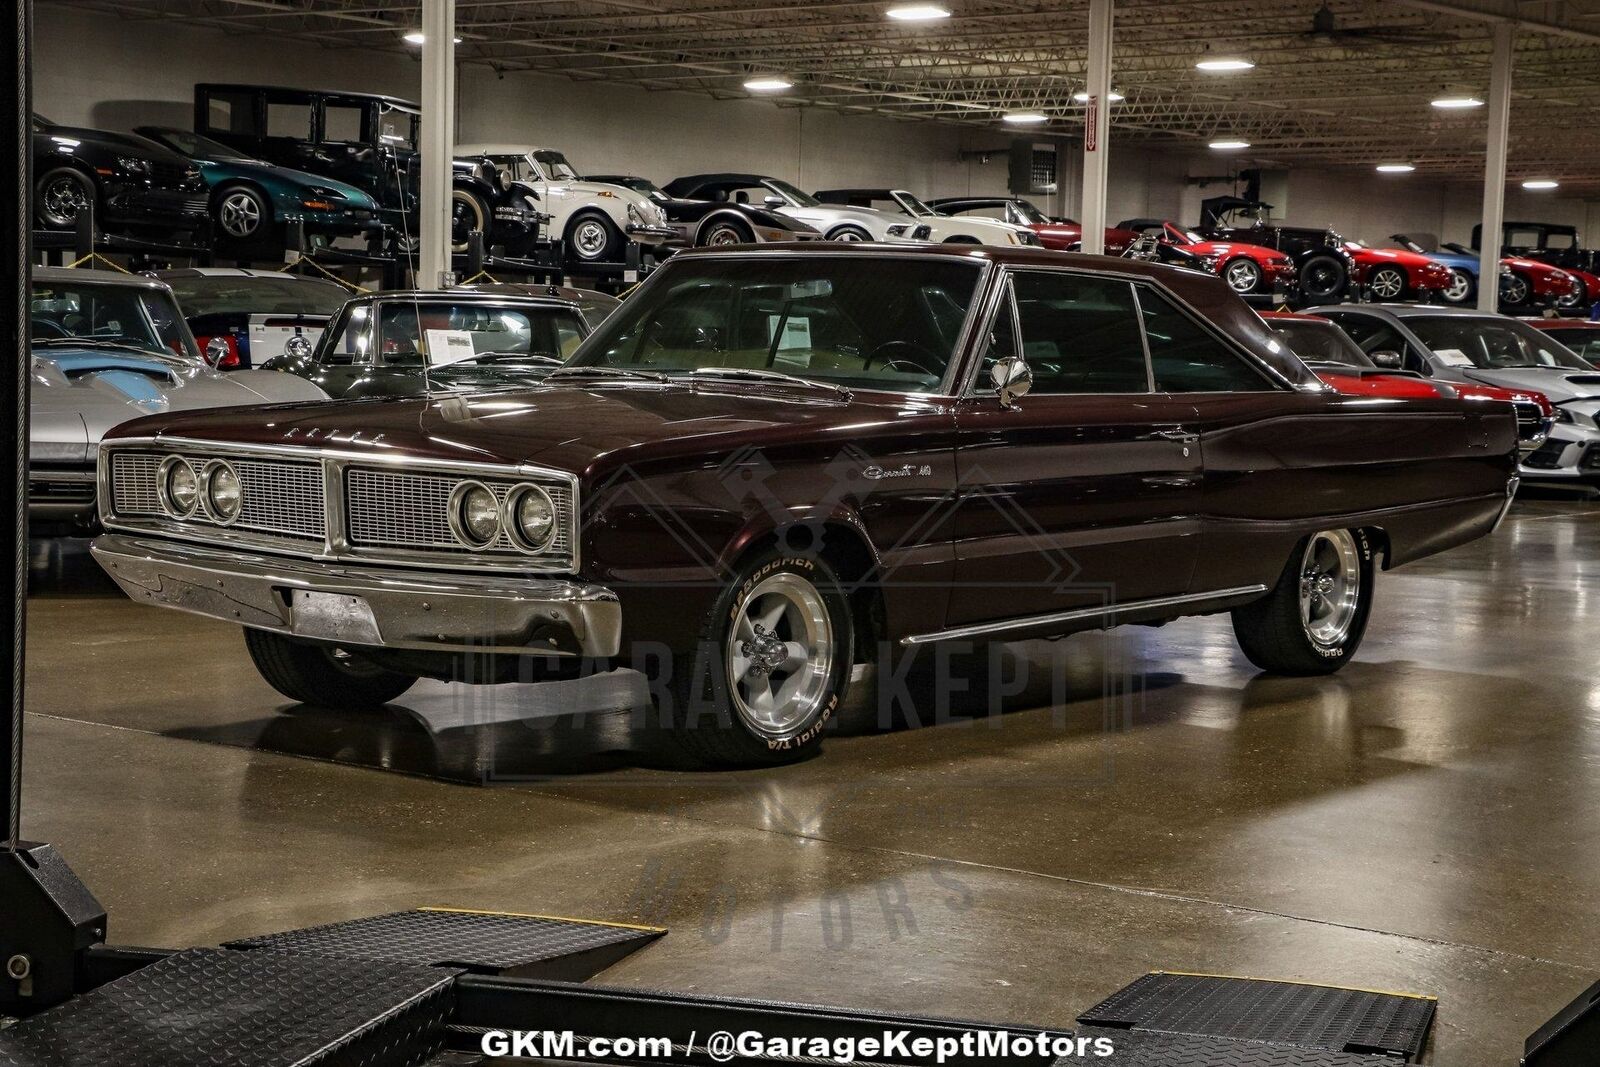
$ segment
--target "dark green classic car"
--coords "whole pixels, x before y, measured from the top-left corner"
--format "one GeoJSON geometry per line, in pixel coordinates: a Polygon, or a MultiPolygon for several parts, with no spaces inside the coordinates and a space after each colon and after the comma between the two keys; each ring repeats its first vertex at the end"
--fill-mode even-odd
{"type": "Polygon", "coordinates": [[[210,212],[218,240],[238,245],[259,245],[282,241],[285,224],[302,222],[307,235],[347,236],[382,229],[386,215],[368,193],[343,182],[266,162],[199,134],[169,127],[141,126],[134,132],[190,159],[199,166],[210,193],[210,212]]]}
{"type": "Polygon", "coordinates": [[[334,397],[363,398],[417,395],[443,390],[478,392],[529,386],[542,381],[619,302],[600,293],[568,288],[495,285],[482,290],[394,291],[366,295],[347,302],[310,353],[274,357],[262,366],[306,377],[334,397]]]}

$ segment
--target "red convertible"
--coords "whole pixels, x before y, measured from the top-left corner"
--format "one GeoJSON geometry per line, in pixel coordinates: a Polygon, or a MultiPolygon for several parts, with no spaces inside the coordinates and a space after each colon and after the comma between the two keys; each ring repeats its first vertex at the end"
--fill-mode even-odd
{"type": "Polygon", "coordinates": [[[1555,408],[1543,393],[1470,383],[1435,381],[1413,372],[1400,369],[1400,354],[1389,352],[1366,353],[1335,323],[1319,316],[1282,312],[1262,312],[1262,316],[1293,350],[1326,384],[1347,395],[1410,398],[1441,396],[1511,404],[1519,415],[1519,442],[1524,451],[1538,447],[1548,436],[1555,419],[1555,408]]]}
{"type": "Polygon", "coordinates": [[[1355,271],[1352,282],[1365,288],[1374,301],[1391,302],[1406,300],[1424,301],[1447,292],[1455,282],[1455,275],[1449,268],[1424,255],[1398,248],[1374,249],[1360,241],[1346,241],[1344,247],[1354,261],[1355,271]]]}
{"type": "Polygon", "coordinates": [[[1255,244],[1209,240],[1170,221],[1146,218],[1122,220],[1117,227],[1140,233],[1156,235],[1162,243],[1178,247],[1213,262],[1215,270],[1235,292],[1242,294],[1267,293],[1281,290],[1295,284],[1299,271],[1291,257],[1274,249],[1255,244]]]}
{"type": "Polygon", "coordinates": [[[1328,389],[1221,280],[1188,269],[1031,249],[815,243],[681,252],[659,269],[560,366],[528,390],[153,415],[112,429],[98,452],[102,522],[94,556],[135,600],[239,624],[257,670],[289,700],[362,709],[396,700],[421,676],[491,684],[633,668],[650,678],[661,725],[691,757],[717,765],[786,762],[816,751],[863,662],[891,681],[924,645],[1013,641],[1225,613],[1246,656],[1265,671],[1315,676],[1345,666],[1363,641],[1379,573],[1483,536],[1505,515],[1516,480],[1516,421],[1510,408],[1436,396],[1377,404],[1328,389]]]}

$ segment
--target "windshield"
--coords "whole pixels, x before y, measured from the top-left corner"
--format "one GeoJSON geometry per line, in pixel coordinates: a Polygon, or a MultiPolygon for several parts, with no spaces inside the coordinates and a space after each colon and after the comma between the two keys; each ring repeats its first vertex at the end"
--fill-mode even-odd
{"type": "Polygon", "coordinates": [[[827,255],[789,259],[720,257],[674,262],[647,288],[628,299],[599,329],[568,365],[675,374],[716,368],[777,372],[825,383],[919,393],[938,391],[951,361],[981,272],[980,265],[962,261],[944,261],[827,255]]]}
{"type": "Polygon", "coordinates": [[[394,148],[415,151],[417,146],[418,113],[388,104],[380,104],[378,115],[378,130],[381,143],[394,148]]]}
{"type": "Polygon", "coordinates": [[[1427,254],[1425,249],[1418,243],[1408,238],[1402,236],[1391,238],[1397,241],[1398,246],[1412,252],[1419,254],[1427,254]]]}
{"type": "Polygon", "coordinates": [[[1033,225],[1049,224],[1050,218],[1028,200],[1019,198],[1011,202],[1013,207],[1026,224],[1033,225]]]}
{"type": "Polygon", "coordinates": [[[331,282],[314,279],[209,276],[205,277],[176,277],[168,280],[180,305],[188,316],[235,313],[246,314],[333,315],[350,296],[344,288],[331,282]]]}
{"type": "Polygon", "coordinates": [[[1550,337],[1517,320],[1471,316],[1425,316],[1405,319],[1405,324],[1432,352],[1439,361],[1451,366],[1474,366],[1481,369],[1551,368],[1593,370],[1590,364],[1550,337]]]}
{"type": "Polygon", "coordinates": [[[647,179],[641,177],[621,176],[592,176],[585,180],[599,183],[616,185],[642,193],[655,200],[664,201],[670,199],[663,190],[647,179]]]}
{"type": "Polygon", "coordinates": [[[200,356],[170,293],[141,286],[98,284],[92,282],[55,284],[34,282],[30,296],[30,339],[36,347],[64,347],[75,341],[97,346],[116,347],[199,360],[200,356]]]}
{"type": "Polygon", "coordinates": [[[1372,369],[1376,366],[1344,331],[1332,323],[1307,320],[1273,320],[1270,324],[1275,331],[1284,337],[1295,354],[1308,364],[1330,364],[1362,369],[1372,369]]]}
{"type": "Polygon", "coordinates": [[[904,191],[896,191],[893,195],[902,208],[908,213],[916,217],[931,217],[936,215],[933,209],[914,195],[904,191]]]}
{"type": "Polygon", "coordinates": [[[502,306],[481,302],[397,299],[378,302],[376,339],[373,330],[373,303],[354,304],[329,332],[319,348],[318,361],[330,365],[367,364],[395,367],[437,367],[466,362],[503,363],[560,361],[575,351],[585,332],[577,311],[566,307],[502,306]]]}
{"type": "Polygon", "coordinates": [[[579,179],[579,175],[561,152],[553,150],[540,150],[532,153],[533,157],[545,170],[550,180],[566,181],[579,179]]]}
{"type": "Polygon", "coordinates": [[[246,162],[260,162],[243,152],[201,135],[189,131],[163,129],[154,133],[155,138],[168,147],[187,157],[246,162]]]}
{"type": "Polygon", "coordinates": [[[804,207],[812,207],[821,206],[821,202],[815,198],[789,183],[778,179],[766,179],[764,183],[767,187],[789,199],[797,206],[804,207]]]}
{"type": "Polygon", "coordinates": [[[1600,366],[1600,322],[1592,326],[1573,327],[1561,329],[1554,336],[1569,349],[1591,363],[1600,366]]]}

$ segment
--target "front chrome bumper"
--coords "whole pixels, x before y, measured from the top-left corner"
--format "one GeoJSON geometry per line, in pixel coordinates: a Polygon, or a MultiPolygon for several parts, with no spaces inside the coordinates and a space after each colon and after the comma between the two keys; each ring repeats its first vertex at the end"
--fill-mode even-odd
{"type": "Polygon", "coordinates": [[[620,649],[621,607],[615,594],[601,586],[562,579],[453,574],[398,569],[363,568],[284,558],[238,550],[226,551],[137,535],[103,534],[92,543],[93,556],[132,599],[288,635],[348,645],[436,651],[485,652],[596,657],[614,657],[620,649]],[[297,594],[310,592],[357,598],[369,608],[372,629],[329,623],[324,613],[297,612],[297,594]]]}

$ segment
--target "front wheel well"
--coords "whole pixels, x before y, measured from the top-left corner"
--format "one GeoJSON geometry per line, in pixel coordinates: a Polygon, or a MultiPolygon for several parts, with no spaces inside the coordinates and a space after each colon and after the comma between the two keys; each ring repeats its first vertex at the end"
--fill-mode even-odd
{"type": "Polygon", "coordinates": [[[876,582],[879,562],[861,531],[849,523],[834,518],[812,522],[794,522],[773,528],[746,541],[728,563],[728,573],[735,573],[745,560],[769,549],[819,555],[832,567],[851,603],[856,632],[857,656],[869,654],[875,642],[883,639],[884,607],[880,588],[876,582]]]}

